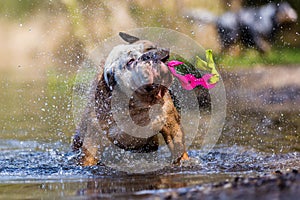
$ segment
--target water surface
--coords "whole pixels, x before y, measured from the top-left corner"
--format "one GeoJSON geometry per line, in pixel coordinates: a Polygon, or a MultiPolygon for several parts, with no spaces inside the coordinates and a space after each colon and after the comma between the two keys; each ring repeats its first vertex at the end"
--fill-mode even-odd
{"type": "MultiPolygon", "coordinates": [[[[1,134],[0,139],[0,199],[43,199],[54,198],[87,199],[95,197],[112,198],[141,198],[148,194],[153,194],[176,188],[184,188],[206,183],[213,183],[232,179],[237,176],[256,176],[277,170],[300,169],[300,111],[297,106],[299,102],[299,86],[294,86],[295,90],[275,90],[272,97],[285,96],[284,100],[271,98],[275,106],[277,102],[284,104],[286,109],[270,109],[269,104],[265,110],[246,102],[236,101],[233,93],[237,92],[231,85],[227,87],[229,98],[226,122],[222,135],[214,149],[208,154],[203,154],[201,147],[201,137],[195,140],[189,150],[191,160],[180,166],[168,166],[158,171],[144,174],[129,174],[125,172],[120,172],[103,165],[92,167],[81,167],[76,165],[74,161],[74,155],[70,150],[70,141],[75,128],[73,123],[71,106],[72,80],[73,74],[46,71],[40,78],[26,79],[19,73],[2,72],[0,78],[1,87],[0,100],[1,104],[0,113],[1,134]]],[[[266,92],[262,98],[271,97],[266,92]]],[[[258,94],[252,93],[253,98],[258,94]]]]}

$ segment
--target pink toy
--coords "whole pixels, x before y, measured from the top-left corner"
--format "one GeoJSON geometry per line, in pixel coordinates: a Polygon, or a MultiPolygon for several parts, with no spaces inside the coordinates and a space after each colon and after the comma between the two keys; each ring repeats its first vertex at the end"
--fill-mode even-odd
{"type": "Polygon", "coordinates": [[[176,73],[175,67],[179,65],[183,64],[183,62],[172,60],[173,61],[169,61],[168,64],[167,64],[172,74],[178,78],[181,83],[182,87],[187,90],[191,90],[200,85],[207,89],[211,89],[211,88],[215,87],[216,83],[212,84],[209,83],[209,79],[214,75],[210,74],[206,74],[201,77],[203,78],[196,78],[194,75],[190,74],[183,75],[179,74],[176,73]]]}

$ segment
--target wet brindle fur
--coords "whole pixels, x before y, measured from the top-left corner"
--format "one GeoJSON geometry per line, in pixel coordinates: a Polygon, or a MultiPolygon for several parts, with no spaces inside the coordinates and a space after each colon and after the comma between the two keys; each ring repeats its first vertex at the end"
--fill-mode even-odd
{"type": "Polygon", "coordinates": [[[137,38],[121,32],[120,35],[128,44],[114,48],[106,61],[103,73],[99,75],[97,86],[94,98],[95,106],[95,110],[89,108],[83,117],[83,120],[73,139],[73,149],[81,152],[79,162],[82,165],[86,166],[95,165],[101,161],[101,153],[103,146],[101,139],[104,135],[108,138],[110,142],[127,151],[138,152],[150,152],[155,151],[159,148],[158,133],[162,135],[172,154],[172,159],[174,163],[178,163],[182,160],[188,159],[185,147],[183,130],[180,124],[180,116],[174,104],[170,94],[168,88],[172,81],[172,77],[164,62],[169,58],[169,51],[158,47],[150,41],[140,40],[137,38]],[[124,85],[139,85],[140,81],[145,82],[144,86],[135,88],[130,99],[129,106],[130,116],[135,124],[142,126],[146,125],[150,123],[153,130],[157,130],[157,134],[147,138],[135,137],[124,132],[119,128],[112,115],[112,93],[117,86],[124,85]],[[154,121],[150,121],[149,114],[150,107],[156,104],[161,105],[161,115],[155,117],[154,121]],[[162,122],[164,123],[162,127],[157,125],[162,122]],[[91,120],[94,117],[97,121],[91,120]],[[158,131],[156,127],[160,127],[158,131]]]}

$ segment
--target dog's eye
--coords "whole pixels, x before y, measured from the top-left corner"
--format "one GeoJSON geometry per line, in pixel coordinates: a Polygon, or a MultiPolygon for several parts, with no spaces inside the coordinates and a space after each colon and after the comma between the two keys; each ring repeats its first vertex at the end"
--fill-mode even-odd
{"type": "Polygon", "coordinates": [[[147,51],[153,50],[158,48],[157,47],[156,45],[146,45],[145,49],[145,53],[147,51]]]}
{"type": "Polygon", "coordinates": [[[126,65],[127,69],[130,69],[132,64],[135,60],[133,58],[129,60],[126,65]]]}
{"type": "Polygon", "coordinates": [[[130,59],[127,63],[127,65],[131,65],[134,61],[133,57],[132,59],[130,59]]]}
{"type": "Polygon", "coordinates": [[[146,51],[150,51],[156,49],[156,47],[152,46],[149,47],[144,50],[146,51]]]}

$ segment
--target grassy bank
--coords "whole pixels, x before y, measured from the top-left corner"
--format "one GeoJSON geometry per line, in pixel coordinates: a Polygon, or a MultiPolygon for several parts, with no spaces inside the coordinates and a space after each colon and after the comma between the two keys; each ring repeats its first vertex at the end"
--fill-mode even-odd
{"type": "Polygon", "coordinates": [[[270,52],[266,54],[261,54],[258,52],[254,50],[247,50],[239,55],[234,55],[232,56],[228,54],[222,54],[216,55],[216,60],[218,64],[219,62],[219,66],[224,67],[251,67],[257,65],[288,65],[299,64],[300,62],[300,48],[290,47],[292,48],[281,48],[275,49],[270,52]]]}

